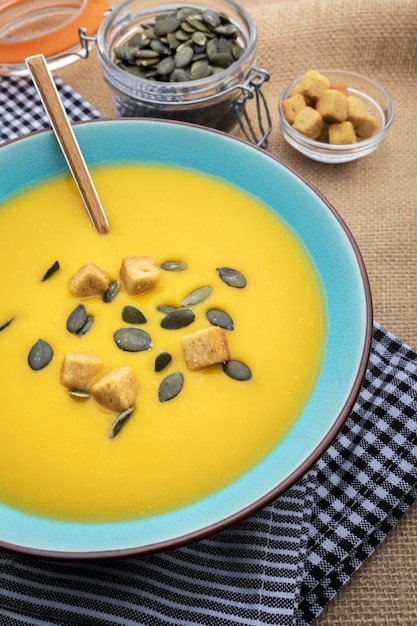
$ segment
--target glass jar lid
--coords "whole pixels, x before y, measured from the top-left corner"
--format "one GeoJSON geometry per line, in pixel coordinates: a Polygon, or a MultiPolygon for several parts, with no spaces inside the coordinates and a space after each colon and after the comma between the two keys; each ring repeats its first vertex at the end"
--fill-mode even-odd
{"type": "Polygon", "coordinates": [[[0,73],[14,74],[25,73],[19,70],[23,65],[26,57],[42,53],[48,59],[65,59],[60,65],[70,62],[68,55],[80,47],[80,40],[79,29],[83,29],[90,35],[95,35],[109,6],[108,0],[7,0],[0,5],[0,66],[4,70],[0,73]]]}

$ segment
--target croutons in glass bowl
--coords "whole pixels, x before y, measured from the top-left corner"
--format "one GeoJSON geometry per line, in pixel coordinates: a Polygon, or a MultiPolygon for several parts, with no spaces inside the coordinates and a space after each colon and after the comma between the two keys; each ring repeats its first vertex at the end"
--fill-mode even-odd
{"type": "Polygon", "coordinates": [[[364,76],[349,71],[337,70],[310,70],[298,77],[287,86],[279,99],[278,110],[282,134],[288,143],[309,158],[326,163],[343,163],[363,157],[375,151],[383,141],[393,121],[394,107],[391,98],[384,88],[376,82],[364,76]]]}

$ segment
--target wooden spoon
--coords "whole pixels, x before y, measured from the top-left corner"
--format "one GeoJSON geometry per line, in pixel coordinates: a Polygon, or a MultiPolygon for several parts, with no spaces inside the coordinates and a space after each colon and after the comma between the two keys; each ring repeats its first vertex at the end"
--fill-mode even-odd
{"type": "Polygon", "coordinates": [[[109,224],[105,213],[78,144],[46,62],[44,55],[40,54],[26,58],[25,61],[44,106],[47,112],[53,129],[78,188],[92,223],[100,234],[106,234],[109,230],[109,224]]]}

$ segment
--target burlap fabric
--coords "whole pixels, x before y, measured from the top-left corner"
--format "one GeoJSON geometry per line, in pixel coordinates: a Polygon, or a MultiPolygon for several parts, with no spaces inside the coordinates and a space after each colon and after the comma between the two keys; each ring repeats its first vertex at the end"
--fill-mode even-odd
{"type": "MultiPolygon", "coordinates": [[[[258,65],[270,71],[271,79],[264,88],[274,124],[267,150],[292,166],[311,181],[334,205],[348,224],[360,247],[369,275],[373,296],[375,318],[404,341],[417,349],[417,283],[415,274],[417,253],[416,111],[417,93],[417,0],[241,0],[241,4],[249,10],[258,28],[258,65]],[[344,68],[366,74],[382,83],[393,97],[396,112],[394,124],[385,142],[376,153],[358,161],[341,165],[328,165],[311,161],[286,144],[278,128],[277,97],[288,82],[309,68],[344,68]]],[[[336,597],[316,622],[320,625],[417,624],[417,505],[414,505],[370,559],[336,597]]],[[[105,116],[115,116],[110,92],[102,78],[97,57],[94,50],[89,57],[57,72],[105,116]]]]}

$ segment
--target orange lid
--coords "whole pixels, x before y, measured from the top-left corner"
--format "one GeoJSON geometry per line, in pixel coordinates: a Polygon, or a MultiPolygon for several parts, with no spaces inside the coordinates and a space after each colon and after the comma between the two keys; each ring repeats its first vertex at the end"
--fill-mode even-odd
{"type": "Polygon", "coordinates": [[[84,26],[88,36],[95,35],[109,6],[108,0],[7,0],[0,4],[0,64],[8,64],[23,63],[26,57],[41,53],[47,58],[69,51],[80,43],[78,29],[84,26]]]}

